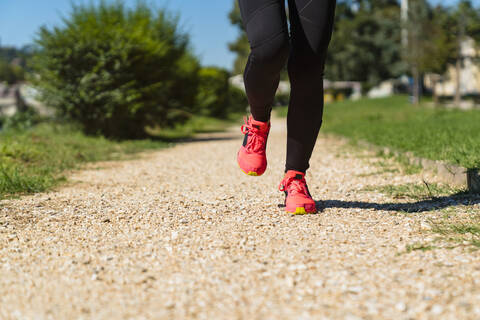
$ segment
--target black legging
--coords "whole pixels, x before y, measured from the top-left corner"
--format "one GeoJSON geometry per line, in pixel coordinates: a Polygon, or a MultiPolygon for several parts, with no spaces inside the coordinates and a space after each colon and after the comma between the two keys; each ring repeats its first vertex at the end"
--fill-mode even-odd
{"type": "Polygon", "coordinates": [[[291,84],[291,97],[289,106],[287,123],[288,131],[286,170],[296,170],[304,172],[309,168],[309,162],[322,122],[324,97],[323,92],[323,73],[327,49],[331,38],[336,4],[336,0],[288,0],[290,25],[290,38],[289,36],[285,6],[285,0],[239,0],[240,8],[243,22],[251,47],[251,51],[245,71],[244,76],[246,90],[252,114],[255,120],[264,122],[269,120],[273,101],[279,82],[279,76],[288,59],[288,72],[291,84]]]}

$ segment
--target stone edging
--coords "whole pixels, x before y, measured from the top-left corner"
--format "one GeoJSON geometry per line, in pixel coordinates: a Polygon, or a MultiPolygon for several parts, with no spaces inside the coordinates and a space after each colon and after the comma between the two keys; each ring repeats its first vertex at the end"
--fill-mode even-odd
{"type": "Polygon", "coordinates": [[[478,169],[469,169],[443,161],[433,160],[417,157],[411,152],[400,152],[387,147],[380,147],[364,141],[360,141],[356,143],[362,147],[376,151],[381,151],[387,155],[392,155],[397,157],[402,156],[406,157],[410,164],[422,167],[425,170],[434,174],[441,181],[447,184],[456,186],[468,189],[469,192],[480,194],[480,174],[478,169]]]}

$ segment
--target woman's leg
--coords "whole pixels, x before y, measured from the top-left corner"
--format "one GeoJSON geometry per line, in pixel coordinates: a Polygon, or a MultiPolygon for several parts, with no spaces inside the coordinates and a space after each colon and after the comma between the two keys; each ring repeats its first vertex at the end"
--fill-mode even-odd
{"type": "Polygon", "coordinates": [[[291,98],[288,113],[287,124],[288,130],[287,151],[286,170],[294,170],[304,172],[309,168],[309,162],[322,122],[324,98],[323,91],[323,73],[327,50],[331,37],[334,19],[336,0],[289,0],[289,9],[291,28],[292,51],[288,64],[288,69],[291,85],[291,98]]]}
{"type": "Polygon", "coordinates": [[[282,69],[286,64],[289,54],[289,39],[284,0],[239,0],[240,8],[243,22],[251,47],[251,51],[245,71],[244,75],[245,87],[251,110],[254,119],[258,121],[267,122],[270,118],[271,109],[274,98],[279,82],[279,76],[282,69]]]}

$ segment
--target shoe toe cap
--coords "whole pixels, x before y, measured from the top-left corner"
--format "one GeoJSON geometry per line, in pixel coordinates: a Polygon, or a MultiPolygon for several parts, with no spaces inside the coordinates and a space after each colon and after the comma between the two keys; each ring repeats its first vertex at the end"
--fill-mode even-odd
{"type": "Polygon", "coordinates": [[[266,158],[261,155],[248,153],[241,149],[239,152],[237,159],[239,165],[242,170],[248,174],[250,172],[254,172],[258,174],[262,174],[266,170],[267,164],[266,158]]]}
{"type": "Polygon", "coordinates": [[[296,212],[298,207],[299,208],[304,208],[307,213],[317,212],[316,211],[316,205],[312,198],[308,198],[299,197],[295,198],[291,198],[291,199],[287,198],[286,204],[286,208],[288,212],[296,212]]]}

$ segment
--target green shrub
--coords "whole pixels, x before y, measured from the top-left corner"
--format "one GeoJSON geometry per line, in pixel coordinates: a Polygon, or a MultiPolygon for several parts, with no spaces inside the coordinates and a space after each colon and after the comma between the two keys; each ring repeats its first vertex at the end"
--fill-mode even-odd
{"type": "Polygon", "coordinates": [[[244,91],[229,85],[229,78],[230,75],[228,71],[221,68],[213,67],[207,67],[201,69],[199,73],[199,85],[197,99],[197,113],[204,116],[222,118],[226,118],[230,113],[244,111],[248,104],[244,91]]]}
{"type": "Polygon", "coordinates": [[[5,82],[8,84],[15,84],[24,80],[25,78],[25,74],[24,70],[21,66],[15,65],[10,64],[6,59],[0,58],[0,84],[1,82],[5,82]]]}
{"type": "Polygon", "coordinates": [[[198,113],[205,116],[220,117],[225,117],[228,111],[229,89],[229,74],[227,71],[220,68],[212,67],[205,67],[200,70],[199,75],[199,88],[197,98],[197,107],[198,113]]]}
{"type": "Polygon", "coordinates": [[[38,52],[34,58],[33,68],[38,76],[33,80],[41,93],[42,99],[46,104],[56,109],[59,116],[79,122],[86,134],[102,134],[108,137],[123,138],[139,138],[145,136],[145,128],[149,126],[171,126],[178,122],[189,118],[196,102],[199,62],[190,52],[188,36],[178,30],[178,19],[169,15],[164,9],[153,10],[140,1],[133,9],[128,8],[120,1],[109,3],[103,1],[98,5],[86,5],[74,6],[69,16],[65,18],[62,26],[51,29],[42,27],[37,36],[38,52]]]}
{"type": "Polygon", "coordinates": [[[287,106],[289,105],[290,97],[290,93],[277,93],[274,100],[274,106],[287,106]]]}
{"type": "Polygon", "coordinates": [[[0,129],[5,130],[18,130],[22,131],[31,128],[42,121],[42,117],[32,108],[28,108],[25,112],[16,112],[13,116],[9,117],[0,117],[0,129]]]}
{"type": "Polygon", "coordinates": [[[229,86],[229,110],[233,113],[243,113],[247,111],[248,103],[248,101],[244,90],[238,88],[233,86],[229,86]]]}

